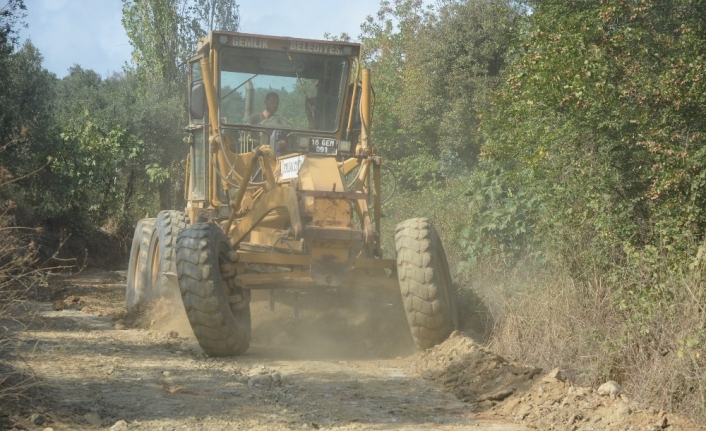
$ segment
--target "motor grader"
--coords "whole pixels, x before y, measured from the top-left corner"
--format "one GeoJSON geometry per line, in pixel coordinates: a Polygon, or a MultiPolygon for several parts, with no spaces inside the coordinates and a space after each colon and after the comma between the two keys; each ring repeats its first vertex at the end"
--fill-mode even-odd
{"type": "Polygon", "coordinates": [[[301,291],[323,290],[391,292],[403,302],[413,339],[419,348],[428,348],[444,340],[457,325],[457,306],[444,249],[432,222],[425,218],[412,218],[397,225],[395,239],[396,259],[383,258],[380,236],[385,183],[383,160],[371,143],[370,133],[373,99],[370,70],[361,66],[359,43],[300,39],[215,31],[200,40],[194,57],[187,62],[189,74],[189,118],[185,180],[185,211],[161,211],[157,217],[138,221],[131,249],[126,296],[128,309],[170,292],[179,292],[194,334],[204,351],[211,356],[241,355],[249,348],[251,337],[250,297],[253,289],[301,291]],[[279,103],[274,110],[268,103],[275,97],[279,103]]]}

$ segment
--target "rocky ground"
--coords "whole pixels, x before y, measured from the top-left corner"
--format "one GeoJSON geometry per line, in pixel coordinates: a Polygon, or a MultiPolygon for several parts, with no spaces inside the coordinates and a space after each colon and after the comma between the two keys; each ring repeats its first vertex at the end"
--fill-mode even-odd
{"type": "Polygon", "coordinates": [[[682,417],[651,409],[631,401],[617,382],[609,381],[597,388],[575,386],[557,369],[546,372],[534,367],[509,361],[487,350],[463,334],[454,333],[445,343],[414,356],[410,365],[421,377],[435,382],[440,386],[471,406],[483,418],[500,418],[524,425],[527,429],[546,430],[595,431],[613,431],[706,430],[682,417]]]}
{"type": "Polygon", "coordinates": [[[294,318],[292,295],[281,291],[275,311],[270,311],[268,297],[255,297],[253,304],[253,343],[246,355],[235,358],[206,358],[193,337],[182,310],[165,301],[131,315],[124,312],[124,273],[93,270],[68,279],[54,279],[43,296],[25,304],[25,315],[33,314],[33,320],[1,321],[0,330],[12,336],[3,357],[17,371],[24,370],[31,388],[0,407],[0,429],[59,430],[279,430],[302,429],[370,430],[445,430],[478,429],[503,431],[528,430],[703,430],[682,418],[635,405],[613,381],[597,389],[577,387],[565,380],[558,369],[547,372],[500,358],[459,332],[437,348],[415,353],[400,309],[393,304],[376,304],[372,299],[346,298],[331,294],[299,298],[299,317],[294,318]]]}

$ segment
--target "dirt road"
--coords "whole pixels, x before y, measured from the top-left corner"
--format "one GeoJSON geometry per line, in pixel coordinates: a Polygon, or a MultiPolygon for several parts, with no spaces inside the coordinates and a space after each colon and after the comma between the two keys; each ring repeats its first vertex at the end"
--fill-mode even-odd
{"type": "MultiPolygon", "coordinates": [[[[333,294],[299,297],[296,319],[292,293],[280,292],[274,312],[270,310],[269,296],[253,297],[253,344],[244,356],[233,358],[207,358],[196,342],[181,307],[162,301],[143,311],[127,314],[124,308],[125,273],[92,270],[67,280],[55,279],[43,291],[44,297],[26,306],[36,312],[31,324],[15,334],[16,368],[32,369],[35,389],[15,407],[0,406],[0,428],[40,430],[288,430],[292,429],[363,430],[488,430],[503,431],[536,430],[607,431],[706,430],[677,415],[640,405],[625,395],[617,382],[608,382],[599,388],[576,387],[558,370],[548,371],[502,358],[460,333],[454,333],[446,342],[424,352],[415,352],[401,308],[360,297],[354,298],[333,294]]],[[[0,330],[9,328],[13,322],[0,322],[0,330]]]]}
{"type": "Polygon", "coordinates": [[[475,429],[513,431],[525,428],[489,419],[475,413],[473,405],[463,402],[433,382],[421,378],[412,365],[413,346],[396,320],[396,310],[376,310],[386,320],[382,322],[361,311],[366,305],[329,309],[327,299],[318,298],[314,307],[305,299],[300,299],[301,310],[297,319],[285,294],[273,313],[266,298],[253,302],[253,345],[244,357],[217,359],[204,356],[179,311],[162,304],[141,314],[124,315],[124,272],[89,271],[71,280],[53,282],[54,296],[63,300],[40,303],[38,317],[20,337],[25,361],[38,375],[43,400],[34,407],[12,415],[17,425],[31,429],[76,430],[110,429],[151,430],[274,430],[309,429],[368,430],[446,430],[475,429]]]}

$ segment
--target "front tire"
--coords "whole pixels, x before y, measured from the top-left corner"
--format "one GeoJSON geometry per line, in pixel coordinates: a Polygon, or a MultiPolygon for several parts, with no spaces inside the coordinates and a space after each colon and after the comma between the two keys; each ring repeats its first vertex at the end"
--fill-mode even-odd
{"type": "Polygon", "coordinates": [[[151,294],[149,286],[148,265],[148,256],[151,239],[155,228],[155,218],[141,220],[137,223],[133,238],[130,254],[127,279],[126,292],[126,307],[129,310],[148,301],[151,294]]]}
{"type": "Polygon", "coordinates": [[[428,349],[444,341],[457,326],[458,317],[457,302],[445,253],[440,239],[431,221],[426,218],[412,218],[397,225],[395,240],[397,255],[397,268],[402,297],[407,318],[415,344],[421,349],[428,349]]]}
{"type": "Polygon", "coordinates": [[[227,238],[218,226],[212,223],[201,223],[186,227],[179,235],[177,249],[177,273],[184,306],[191,326],[200,345],[208,356],[235,356],[243,353],[249,348],[251,336],[250,291],[237,286],[235,269],[230,259],[231,248],[227,238]]]}

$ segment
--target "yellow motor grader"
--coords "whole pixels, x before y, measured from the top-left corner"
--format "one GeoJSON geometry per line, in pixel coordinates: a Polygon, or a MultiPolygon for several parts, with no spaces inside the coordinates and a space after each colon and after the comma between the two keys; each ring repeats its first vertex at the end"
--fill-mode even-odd
{"type": "Polygon", "coordinates": [[[301,291],[319,289],[392,290],[403,302],[413,338],[418,348],[428,348],[444,340],[457,325],[457,305],[445,253],[433,224],[426,217],[402,221],[395,230],[396,259],[383,259],[380,238],[382,207],[384,200],[383,161],[370,141],[372,98],[370,70],[362,68],[359,43],[311,40],[214,31],[200,41],[195,56],[188,61],[190,94],[188,152],[185,177],[186,211],[161,211],[155,219],[143,219],[137,224],[131,249],[126,296],[128,309],[171,291],[179,291],[189,320],[200,346],[211,356],[240,355],[249,348],[251,336],[250,293],[253,289],[295,289],[301,291]]]}

